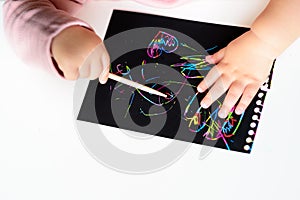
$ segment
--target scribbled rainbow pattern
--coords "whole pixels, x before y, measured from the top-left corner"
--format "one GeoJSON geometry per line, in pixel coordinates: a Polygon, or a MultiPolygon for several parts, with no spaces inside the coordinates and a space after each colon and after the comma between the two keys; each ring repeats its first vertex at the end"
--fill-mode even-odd
{"type": "MultiPolygon", "coordinates": [[[[199,51],[180,41],[174,36],[166,32],[160,31],[149,44],[147,50],[148,59],[155,59],[159,57],[163,54],[169,54],[175,52],[179,47],[190,49],[193,54],[180,57],[181,62],[175,63],[170,65],[171,68],[176,68],[186,80],[182,82],[171,80],[165,80],[161,85],[152,84],[152,87],[160,91],[172,84],[177,84],[179,90],[167,93],[168,97],[167,98],[161,97],[149,98],[145,92],[137,90],[138,91],[133,93],[128,101],[128,106],[124,114],[124,118],[127,118],[130,110],[136,99],[136,95],[140,95],[144,100],[155,106],[163,106],[168,105],[168,109],[162,112],[156,113],[150,113],[140,108],[140,114],[147,117],[154,117],[164,115],[171,110],[176,102],[176,98],[180,95],[183,88],[188,87],[194,88],[196,94],[185,97],[185,103],[182,114],[181,119],[186,122],[186,131],[192,133],[201,134],[204,139],[211,141],[222,141],[228,150],[230,150],[230,143],[232,137],[235,136],[245,114],[238,116],[234,114],[234,107],[225,120],[219,118],[217,114],[222,104],[222,103],[218,101],[214,109],[203,109],[199,104],[200,93],[196,92],[196,85],[191,84],[189,80],[198,80],[199,83],[204,77],[199,73],[192,73],[210,70],[212,66],[205,61],[205,55],[199,53],[199,51]],[[195,104],[199,105],[197,109],[191,108],[191,104],[195,104]]],[[[120,63],[114,66],[113,65],[111,72],[120,75],[124,76],[136,82],[131,75],[131,70],[132,68],[125,63],[120,63]]],[[[118,93],[119,97],[114,100],[116,101],[122,99],[122,94],[126,93],[125,85],[118,83],[114,87],[110,86],[110,90],[118,93]]],[[[155,80],[161,78],[158,76],[155,77],[151,76],[149,78],[145,72],[145,68],[142,67],[140,71],[140,75],[145,83],[153,83],[155,80]]],[[[141,66],[147,64],[145,59],[141,59],[141,66]]],[[[213,47],[205,50],[208,52],[218,47],[213,47]]],[[[159,66],[158,62],[155,66],[159,66]]]]}

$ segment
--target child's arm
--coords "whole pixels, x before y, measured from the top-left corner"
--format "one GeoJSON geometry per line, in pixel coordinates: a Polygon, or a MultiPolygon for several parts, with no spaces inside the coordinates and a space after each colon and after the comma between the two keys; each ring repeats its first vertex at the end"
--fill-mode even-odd
{"type": "Polygon", "coordinates": [[[59,73],[68,79],[74,79],[78,77],[78,70],[84,60],[87,56],[98,44],[102,42],[100,38],[93,32],[91,27],[86,23],[72,16],[87,0],[6,0],[4,4],[4,25],[6,34],[18,56],[28,64],[35,65],[53,70],[59,73]],[[84,40],[81,39],[88,38],[84,40]]]}
{"type": "Polygon", "coordinates": [[[241,98],[235,110],[236,114],[241,114],[248,106],[257,92],[268,76],[274,59],[278,56],[291,44],[300,36],[300,0],[271,0],[266,8],[257,18],[252,25],[250,30],[238,38],[233,41],[226,47],[215,54],[206,58],[209,63],[216,64],[201,83],[199,84],[198,89],[201,93],[211,87],[211,88],[201,103],[202,107],[207,108],[224,93],[228,91],[219,114],[222,118],[226,117],[230,110],[237,102],[241,96],[241,98]]]}

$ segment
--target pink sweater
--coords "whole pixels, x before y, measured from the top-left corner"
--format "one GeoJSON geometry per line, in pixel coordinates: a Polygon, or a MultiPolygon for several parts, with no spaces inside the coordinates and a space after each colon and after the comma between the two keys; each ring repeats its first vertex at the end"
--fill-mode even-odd
{"type": "MultiPolygon", "coordinates": [[[[6,0],[4,4],[4,28],[10,42],[17,55],[27,64],[33,65],[54,71],[57,75],[57,69],[53,63],[50,48],[52,40],[57,34],[67,27],[75,25],[80,25],[92,29],[87,23],[72,16],[77,11],[89,0],[6,0]]],[[[153,5],[159,6],[174,5],[188,0],[136,0],[136,1],[147,4],[151,3],[153,5]]]]}

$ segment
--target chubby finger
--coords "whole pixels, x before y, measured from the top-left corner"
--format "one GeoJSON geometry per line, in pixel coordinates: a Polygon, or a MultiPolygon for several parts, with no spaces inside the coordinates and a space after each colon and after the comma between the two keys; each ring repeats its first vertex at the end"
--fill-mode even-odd
{"type": "Polygon", "coordinates": [[[220,110],[218,114],[220,118],[225,118],[238,101],[243,92],[245,88],[244,84],[242,84],[242,83],[237,81],[232,83],[227,93],[223,103],[220,110]]]}
{"type": "Polygon", "coordinates": [[[92,80],[96,79],[100,76],[102,72],[102,68],[101,63],[99,60],[100,59],[94,59],[91,64],[90,67],[90,73],[91,71],[89,78],[92,80]]]}
{"type": "Polygon", "coordinates": [[[99,77],[99,81],[101,84],[105,84],[107,82],[110,68],[110,58],[108,53],[107,52],[105,48],[105,51],[103,55],[102,56],[101,60],[101,64],[103,68],[103,69],[99,77]]]}
{"type": "Polygon", "coordinates": [[[235,110],[235,113],[239,115],[243,113],[251,102],[254,97],[258,91],[260,87],[260,84],[258,83],[254,83],[247,86],[246,87],[243,93],[242,97],[235,110]]]}
{"type": "Polygon", "coordinates": [[[91,60],[91,67],[92,65],[91,72],[91,76],[89,76],[93,79],[100,78],[99,80],[100,80],[103,74],[103,72],[106,66],[105,62],[107,62],[106,59],[108,59],[106,54],[108,54],[105,48],[103,43],[100,43],[94,50],[93,57],[91,60]]]}
{"type": "Polygon", "coordinates": [[[201,103],[200,103],[203,108],[207,108],[222,95],[227,91],[232,82],[229,76],[223,74],[215,83],[203,99],[202,99],[201,103]]]}
{"type": "Polygon", "coordinates": [[[225,48],[224,48],[220,50],[219,51],[212,55],[206,56],[206,62],[208,62],[210,64],[216,64],[220,62],[223,58],[225,54],[225,48]]]}
{"type": "Polygon", "coordinates": [[[99,81],[101,84],[105,84],[107,82],[109,74],[109,70],[110,68],[108,65],[107,68],[106,66],[99,77],[99,81]]]}
{"type": "Polygon", "coordinates": [[[197,90],[201,93],[205,91],[214,84],[219,77],[220,77],[221,73],[220,67],[221,66],[217,65],[215,66],[211,69],[207,75],[200,83],[197,87],[197,90]]]}

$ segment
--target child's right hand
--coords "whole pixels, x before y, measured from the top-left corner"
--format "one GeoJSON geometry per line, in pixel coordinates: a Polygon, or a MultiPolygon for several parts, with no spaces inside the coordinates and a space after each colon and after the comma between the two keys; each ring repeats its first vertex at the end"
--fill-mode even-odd
{"type": "Polygon", "coordinates": [[[72,26],[67,28],[57,35],[53,40],[51,47],[52,54],[60,69],[64,73],[64,77],[69,80],[75,80],[79,78],[85,78],[94,79],[99,78],[100,83],[105,83],[108,78],[110,61],[109,56],[103,43],[101,39],[92,31],[86,28],[79,26],[72,26]]]}
{"type": "Polygon", "coordinates": [[[198,91],[203,92],[210,88],[209,91],[201,102],[202,108],[207,108],[224,93],[228,91],[221,108],[219,112],[219,117],[224,118],[226,117],[237,102],[239,102],[235,110],[236,114],[240,115],[244,112],[256,94],[260,87],[266,80],[269,74],[274,60],[278,54],[275,48],[259,38],[258,39],[257,35],[251,30],[232,41],[229,45],[213,55],[205,58],[211,64],[216,64],[204,79],[198,86],[198,91]]]}

